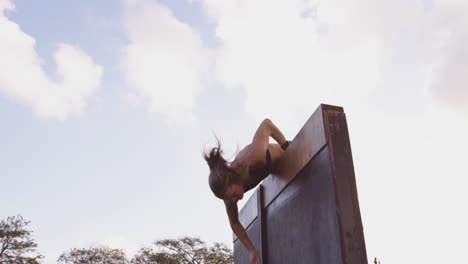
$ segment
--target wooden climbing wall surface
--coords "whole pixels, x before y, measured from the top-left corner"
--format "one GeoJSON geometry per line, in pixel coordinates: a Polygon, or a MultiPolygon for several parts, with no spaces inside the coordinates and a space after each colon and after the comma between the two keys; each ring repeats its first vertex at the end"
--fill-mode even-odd
{"type": "MultiPolygon", "coordinates": [[[[276,170],[263,181],[239,213],[239,218],[256,248],[261,255],[264,264],[304,263],[331,264],[367,264],[367,259],[350,144],[345,114],[341,107],[321,105],[312,115],[294,139],[280,161],[276,170]]],[[[249,254],[239,240],[234,235],[234,262],[238,264],[249,263],[249,254]]]]}

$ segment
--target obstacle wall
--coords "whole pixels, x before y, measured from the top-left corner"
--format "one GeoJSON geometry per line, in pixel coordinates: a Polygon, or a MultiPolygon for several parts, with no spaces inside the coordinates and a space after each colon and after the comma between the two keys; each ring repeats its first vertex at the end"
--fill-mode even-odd
{"type": "MultiPolygon", "coordinates": [[[[368,263],[367,259],[352,158],[346,119],[343,108],[329,105],[321,105],[312,115],[288,147],[274,172],[261,183],[239,213],[239,219],[260,255],[264,264],[306,263],[327,264],[359,264],[368,263]]],[[[249,255],[243,244],[234,236],[234,263],[239,264],[249,263],[249,255]]]]}

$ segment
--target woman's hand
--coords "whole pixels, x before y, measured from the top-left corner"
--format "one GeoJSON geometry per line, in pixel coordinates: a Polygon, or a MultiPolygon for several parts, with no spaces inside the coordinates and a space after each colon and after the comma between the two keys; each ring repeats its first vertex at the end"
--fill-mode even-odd
{"type": "Polygon", "coordinates": [[[261,260],[259,255],[255,249],[254,249],[249,252],[250,256],[250,264],[261,264],[261,260]]]}
{"type": "Polygon", "coordinates": [[[250,256],[250,264],[261,264],[261,259],[254,246],[247,235],[243,226],[239,221],[238,216],[238,212],[237,203],[233,203],[232,201],[224,200],[225,205],[231,227],[233,231],[248,251],[250,256]]]}

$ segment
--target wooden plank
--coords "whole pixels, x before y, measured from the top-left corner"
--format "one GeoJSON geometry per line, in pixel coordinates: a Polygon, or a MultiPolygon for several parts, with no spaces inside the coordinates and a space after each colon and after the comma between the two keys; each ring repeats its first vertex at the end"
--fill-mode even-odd
{"type": "Polygon", "coordinates": [[[288,148],[283,155],[277,166],[276,171],[266,178],[263,183],[264,189],[264,208],[268,206],[286,186],[302,169],[326,144],[325,131],[323,125],[323,119],[322,108],[326,105],[321,105],[312,115],[293,140],[288,148]]]}
{"type": "Polygon", "coordinates": [[[340,230],[343,264],[360,264],[367,263],[367,257],[360,211],[354,170],[348,129],[345,115],[342,108],[326,108],[323,112],[323,119],[325,124],[327,141],[330,151],[330,159],[332,163],[337,208],[338,222],[340,230]]]}
{"type": "Polygon", "coordinates": [[[336,206],[331,164],[329,157],[328,147],[325,147],[311,160],[272,203],[265,209],[266,227],[268,241],[266,249],[268,264],[300,263],[335,264],[342,264],[340,237],[336,210],[336,206]]]}

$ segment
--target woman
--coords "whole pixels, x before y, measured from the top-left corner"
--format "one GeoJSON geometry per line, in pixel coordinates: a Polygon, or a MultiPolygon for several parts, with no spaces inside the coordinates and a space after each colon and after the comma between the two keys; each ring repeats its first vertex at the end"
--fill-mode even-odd
{"type": "Polygon", "coordinates": [[[248,250],[251,263],[260,263],[260,258],[255,248],[246,233],[244,227],[239,223],[237,202],[243,198],[244,193],[252,189],[274,170],[278,161],[289,144],[280,130],[269,119],[265,119],[260,125],[253,138],[252,143],[243,148],[230,163],[223,158],[220,143],[209,151],[203,154],[204,158],[207,162],[210,169],[209,180],[209,184],[211,189],[216,196],[224,201],[231,228],[236,235],[248,250]],[[268,144],[270,136],[279,144],[268,144]]]}

